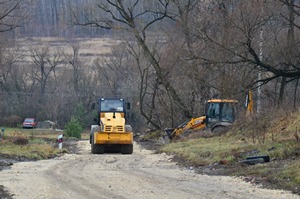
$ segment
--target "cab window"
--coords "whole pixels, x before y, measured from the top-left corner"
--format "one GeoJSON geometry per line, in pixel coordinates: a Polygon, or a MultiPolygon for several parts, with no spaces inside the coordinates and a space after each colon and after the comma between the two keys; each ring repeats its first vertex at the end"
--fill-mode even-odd
{"type": "Polygon", "coordinates": [[[219,112],[220,108],[220,104],[218,103],[210,103],[208,107],[208,109],[207,113],[209,118],[218,118],[220,114],[219,112]]]}
{"type": "Polygon", "coordinates": [[[117,112],[123,112],[123,101],[117,100],[102,100],[101,103],[101,111],[106,112],[116,111],[117,112]]]}
{"type": "Polygon", "coordinates": [[[234,108],[232,103],[225,103],[223,104],[222,113],[222,121],[231,122],[235,121],[234,120],[234,108]]]}

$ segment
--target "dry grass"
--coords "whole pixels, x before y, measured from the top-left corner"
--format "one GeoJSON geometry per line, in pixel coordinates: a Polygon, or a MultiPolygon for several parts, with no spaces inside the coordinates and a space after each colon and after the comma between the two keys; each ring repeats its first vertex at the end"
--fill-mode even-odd
{"type": "Polygon", "coordinates": [[[54,148],[48,144],[29,144],[22,146],[24,145],[16,145],[12,143],[8,142],[6,143],[2,143],[0,149],[0,153],[3,154],[11,155],[15,156],[24,157],[35,160],[45,159],[50,158],[54,156],[59,153],[59,150],[54,148]]]}
{"type": "Polygon", "coordinates": [[[53,54],[58,51],[62,52],[67,55],[72,55],[73,51],[72,46],[75,45],[79,46],[79,54],[81,62],[88,66],[92,65],[95,58],[99,57],[106,58],[111,56],[112,50],[111,52],[112,47],[122,42],[114,39],[106,38],[80,38],[68,40],[67,39],[51,37],[45,37],[41,38],[37,37],[33,37],[29,38],[23,38],[16,40],[20,48],[20,53],[24,54],[23,59],[19,61],[25,63],[29,63],[32,61],[30,55],[30,49],[39,49],[49,47],[50,54],[53,54]]]}
{"type": "Polygon", "coordinates": [[[46,130],[28,129],[20,129],[6,128],[4,138],[1,142],[0,149],[0,154],[5,154],[15,156],[24,157],[30,159],[37,160],[50,158],[55,156],[62,152],[57,149],[57,147],[52,147],[55,145],[58,134],[58,132],[46,130]],[[27,142],[23,144],[16,144],[16,141],[22,141],[26,140],[27,142]]]}
{"type": "MultiPolygon", "coordinates": [[[[6,128],[5,131],[4,139],[0,141],[0,154],[12,155],[12,158],[19,157],[24,157],[33,160],[48,159],[69,151],[68,146],[72,145],[69,143],[73,143],[74,139],[70,138],[65,138],[63,142],[67,143],[62,146],[65,147],[61,150],[58,149],[57,144],[57,139],[58,135],[62,134],[64,131],[59,131],[44,129],[32,129],[10,128],[6,128]],[[20,141],[26,140],[28,143],[21,145],[15,143],[15,140],[22,140],[20,141]]],[[[82,132],[82,139],[89,139],[89,131],[82,132]]]]}
{"type": "Polygon", "coordinates": [[[230,162],[234,161],[238,158],[239,154],[244,152],[249,151],[253,148],[253,145],[244,141],[239,140],[235,140],[235,138],[224,136],[219,136],[217,137],[205,138],[201,138],[193,139],[185,141],[180,141],[164,146],[161,150],[164,152],[175,154],[181,156],[189,161],[194,164],[199,165],[207,165],[215,162],[219,162],[223,160],[230,162]]]}
{"type": "Polygon", "coordinates": [[[289,179],[291,179],[291,183],[297,186],[300,184],[300,178],[299,171],[300,165],[300,161],[296,162],[295,162],[290,165],[283,171],[282,175],[283,179],[284,177],[288,177],[290,176],[293,177],[289,179]]]}
{"type": "MultiPolygon", "coordinates": [[[[199,138],[180,141],[174,142],[168,145],[163,146],[161,150],[165,152],[176,154],[184,157],[193,162],[205,162],[208,164],[212,163],[217,162],[224,159],[230,159],[230,161],[236,161],[240,159],[244,158],[245,155],[251,155],[251,151],[255,155],[261,155],[265,154],[269,155],[273,158],[282,159],[287,158],[293,156],[300,156],[299,150],[300,144],[296,142],[293,133],[294,130],[293,125],[288,125],[289,127],[283,133],[281,127],[277,126],[277,132],[273,131],[268,131],[265,136],[264,142],[253,141],[251,131],[247,132],[240,133],[232,132],[236,130],[236,128],[233,129],[226,135],[216,137],[204,138],[199,138]],[[274,141],[274,136],[276,136],[276,141],[274,141]]],[[[296,122],[291,121],[292,124],[296,122]]]]}
{"type": "Polygon", "coordinates": [[[273,118],[267,117],[254,122],[245,120],[239,122],[225,135],[216,137],[198,138],[195,135],[195,139],[181,140],[165,145],[160,150],[167,153],[179,156],[186,160],[191,164],[198,165],[207,165],[215,163],[224,163],[231,165],[239,165],[239,161],[244,159],[248,156],[259,155],[269,155],[271,159],[270,163],[251,166],[247,167],[243,167],[239,170],[232,173],[234,175],[254,175],[266,177],[271,181],[280,184],[284,184],[284,187],[296,191],[300,183],[300,175],[299,171],[300,165],[300,143],[296,141],[295,132],[300,131],[300,115],[298,111],[294,113],[283,113],[273,118]]]}

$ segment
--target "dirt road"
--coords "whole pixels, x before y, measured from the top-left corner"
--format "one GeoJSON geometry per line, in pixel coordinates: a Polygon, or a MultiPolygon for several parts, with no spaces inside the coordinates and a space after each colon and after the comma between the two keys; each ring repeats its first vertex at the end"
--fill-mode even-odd
{"type": "Polygon", "coordinates": [[[149,199],[170,198],[175,199],[200,198],[207,199],[220,198],[224,199],[241,198],[245,199],[260,198],[270,198],[275,199],[292,198],[299,199],[300,196],[291,194],[280,190],[267,190],[256,187],[237,178],[227,177],[201,175],[197,174],[192,170],[180,169],[166,154],[155,154],[151,151],[143,149],[135,142],[134,153],[130,155],[113,154],[95,155],[90,154],[90,146],[88,141],[79,141],[78,145],[80,149],[78,154],[67,154],[59,158],[34,162],[23,162],[14,164],[12,169],[6,170],[0,172],[0,185],[4,185],[8,190],[16,199],[54,199],[111,198],[123,199],[121,198],[140,199],[145,198],[149,199]]]}

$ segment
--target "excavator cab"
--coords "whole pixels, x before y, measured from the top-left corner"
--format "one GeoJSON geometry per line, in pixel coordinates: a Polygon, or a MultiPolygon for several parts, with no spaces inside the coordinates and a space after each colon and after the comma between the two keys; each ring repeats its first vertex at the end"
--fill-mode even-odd
{"type": "Polygon", "coordinates": [[[218,126],[228,126],[232,124],[235,120],[236,116],[235,112],[235,108],[238,101],[236,100],[216,99],[212,99],[207,101],[206,110],[206,117],[205,121],[206,123],[206,127],[213,129],[218,126]]]}

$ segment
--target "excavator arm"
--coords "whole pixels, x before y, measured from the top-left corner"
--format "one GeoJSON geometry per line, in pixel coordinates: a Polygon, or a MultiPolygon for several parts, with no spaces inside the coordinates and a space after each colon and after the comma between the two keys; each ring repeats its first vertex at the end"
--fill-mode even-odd
{"type": "Polygon", "coordinates": [[[176,128],[165,129],[165,131],[169,138],[171,140],[175,138],[181,137],[183,133],[184,133],[190,130],[201,130],[205,128],[206,127],[205,122],[205,120],[206,116],[200,116],[202,117],[192,118],[190,120],[186,121],[180,125],[176,128]]]}

